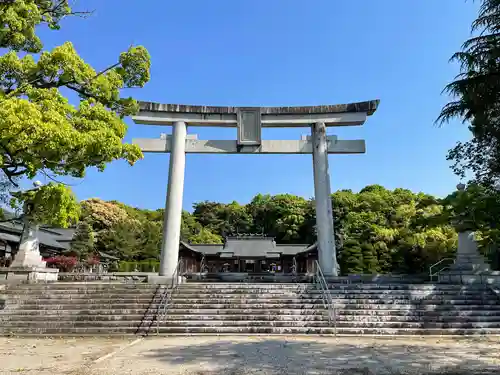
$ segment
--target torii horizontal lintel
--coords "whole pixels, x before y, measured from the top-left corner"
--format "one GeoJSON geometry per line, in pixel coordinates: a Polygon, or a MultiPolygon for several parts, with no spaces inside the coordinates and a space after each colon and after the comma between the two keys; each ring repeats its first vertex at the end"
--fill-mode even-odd
{"type": "Polygon", "coordinates": [[[140,112],[132,118],[137,124],[160,125],[170,125],[179,120],[189,125],[202,126],[236,127],[238,123],[238,114],[243,110],[257,110],[261,115],[261,121],[262,127],[305,127],[316,122],[323,122],[327,126],[342,126],[361,125],[366,121],[366,117],[372,115],[378,107],[379,100],[333,105],[285,107],[223,107],[201,106],[170,104],[163,104],[148,102],[140,102],[140,112]]]}
{"type": "MultiPolygon", "coordinates": [[[[238,146],[237,141],[231,140],[207,140],[187,139],[185,152],[197,154],[217,153],[230,154],[312,154],[312,143],[308,140],[262,140],[261,146],[248,146],[242,147],[238,146]]],[[[360,154],[366,152],[365,140],[337,140],[333,137],[329,137],[328,154],[360,154]]],[[[165,139],[152,139],[142,138],[133,140],[133,144],[138,145],[144,153],[169,153],[171,150],[170,136],[165,139]]]]}

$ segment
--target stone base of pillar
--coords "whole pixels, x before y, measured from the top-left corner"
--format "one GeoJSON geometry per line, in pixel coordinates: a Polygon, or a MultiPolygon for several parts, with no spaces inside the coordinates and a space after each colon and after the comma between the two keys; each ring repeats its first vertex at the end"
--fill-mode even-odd
{"type": "Polygon", "coordinates": [[[20,282],[54,282],[58,281],[59,270],[50,268],[40,267],[6,267],[0,268],[0,280],[6,280],[7,283],[20,282]]]}
{"type": "Polygon", "coordinates": [[[46,268],[46,262],[42,260],[42,258],[39,252],[38,247],[36,250],[28,249],[22,246],[16,254],[12,263],[10,267],[15,268],[31,267],[40,268],[46,268]]]}
{"type": "Polygon", "coordinates": [[[461,284],[479,284],[496,285],[500,285],[500,271],[479,271],[475,272],[467,271],[442,271],[438,276],[438,282],[442,283],[461,284]]]}
{"type": "MultiPolygon", "coordinates": [[[[148,275],[147,280],[148,283],[156,285],[163,285],[168,286],[173,285],[174,281],[171,276],[162,276],[155,274],[157,275],[148,275]]],[[[183,276],[178,276],[177,283],[178,284],[183,284],[185,283],[187,279],[183,276]]]]}
{"type": "Polygon", "coordinates": [[[500,272],[496,271],[490,271],[490,268],[485,259],[479,251],[476,239],[473,231],[468,230],[464,230],[458,233],[458,246],[454,264],[450,266],[448,270],[440,272],[438,276],[438,281],[444,283],[473,284],[500,284],[500,272]]]}

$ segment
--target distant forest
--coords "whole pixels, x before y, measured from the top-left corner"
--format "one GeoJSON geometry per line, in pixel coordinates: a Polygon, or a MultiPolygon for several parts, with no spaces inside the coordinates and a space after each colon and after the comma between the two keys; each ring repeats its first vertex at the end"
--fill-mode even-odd
{"type": "MultiPolygon", "coordinates": [[[[388,190],[378,185],[370,185],[356,193],[347,189],[332,194],[335,231],[339,262],[342,273],[414,273],[427,272],[430,265],[443,258],[453,256],[457,245],[456,223],[472,223],[480,240],[481,248],[494,268],[499,268],[499,251],[492,245],[500,238],[497,225],[500,209],[500,193],[477,185],[470,185],[464,192],[456,192],[443,199],[422,193],[414,193],[405,189],[388,190]]],[[[222,243],[225,235],[239,233],[262,233],[274,237],[278,243],[312,244],[316,241],[314,201],[290,194],[268,195],[257,194],[249,203],[244,205],[234,202],[228,204],[206,201],[194,204],[193,213],[183,212],[181,237],[183,241],[196,244],[205,243],[222,243]]],[[[98,250],[117,257],[124,262],[142,262],[158,259],[161,242],[163,209],[148,210],[131,207],[119,202],[90,199],[81,202],[81,215],[71,252],[81,259],[98,250]]]]}

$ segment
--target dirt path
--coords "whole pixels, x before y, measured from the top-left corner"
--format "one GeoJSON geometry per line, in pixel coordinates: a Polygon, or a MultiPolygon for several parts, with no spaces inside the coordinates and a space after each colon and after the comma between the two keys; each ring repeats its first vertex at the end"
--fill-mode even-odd
{"type": "Polygon", "coordinates": [[[465,373],[472,374],[486,371],[500,375],[500,339],[496,338],[475,340],[427,338],[374,339],[370,338],[287,337],[279,336],[178,336],[145,339],[101,362],[95,363],[96,359],[125,346],[133,340],[105,339],[0,339],[0,374],[22,374],[53,375],[60,374],[83,375],[211,374],[273,374],[367,374],[428,373],[465,373]]]}

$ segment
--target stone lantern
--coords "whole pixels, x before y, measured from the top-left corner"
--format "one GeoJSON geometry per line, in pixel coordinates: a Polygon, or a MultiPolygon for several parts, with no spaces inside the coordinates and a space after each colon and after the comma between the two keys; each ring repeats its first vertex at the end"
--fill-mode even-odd
{"type": "MultiPolygon", "coordinates": [[[[57,269],[46,268],[46,262],[42,260],[39,248],[39,237],[38,239],[39,224],[33,219],[33,213],[35,208],[33,202],[25,202],[23,209],[23,229],[18,250],[9,269],[9,274],[17,274],[16,277],[26,274],[28,280],[35,281],[41,280],[46,281],[57,281],[58,273],[57,269]]],[[[43,185],[38,181],[34,181],[34,190],[37,190],[43,185]]]]}
{"type": "MultiPolygon", "coordinates": [[[[475,228],[474,215],[473,211],[467,211],[454,218],[452,223],[458,234],[458,245],[454,263],[450,266],[449,270],[440,273],[440,279],[446,281],[467,283],[474,282],[483,282],[483,276],[489,275],[489,267],[484,258],[479,251],[474,231],[475,228]]],[[[457,190],[461,192],[465,191],[466,185],[462,183],[457,185],[457,190]]]]}

